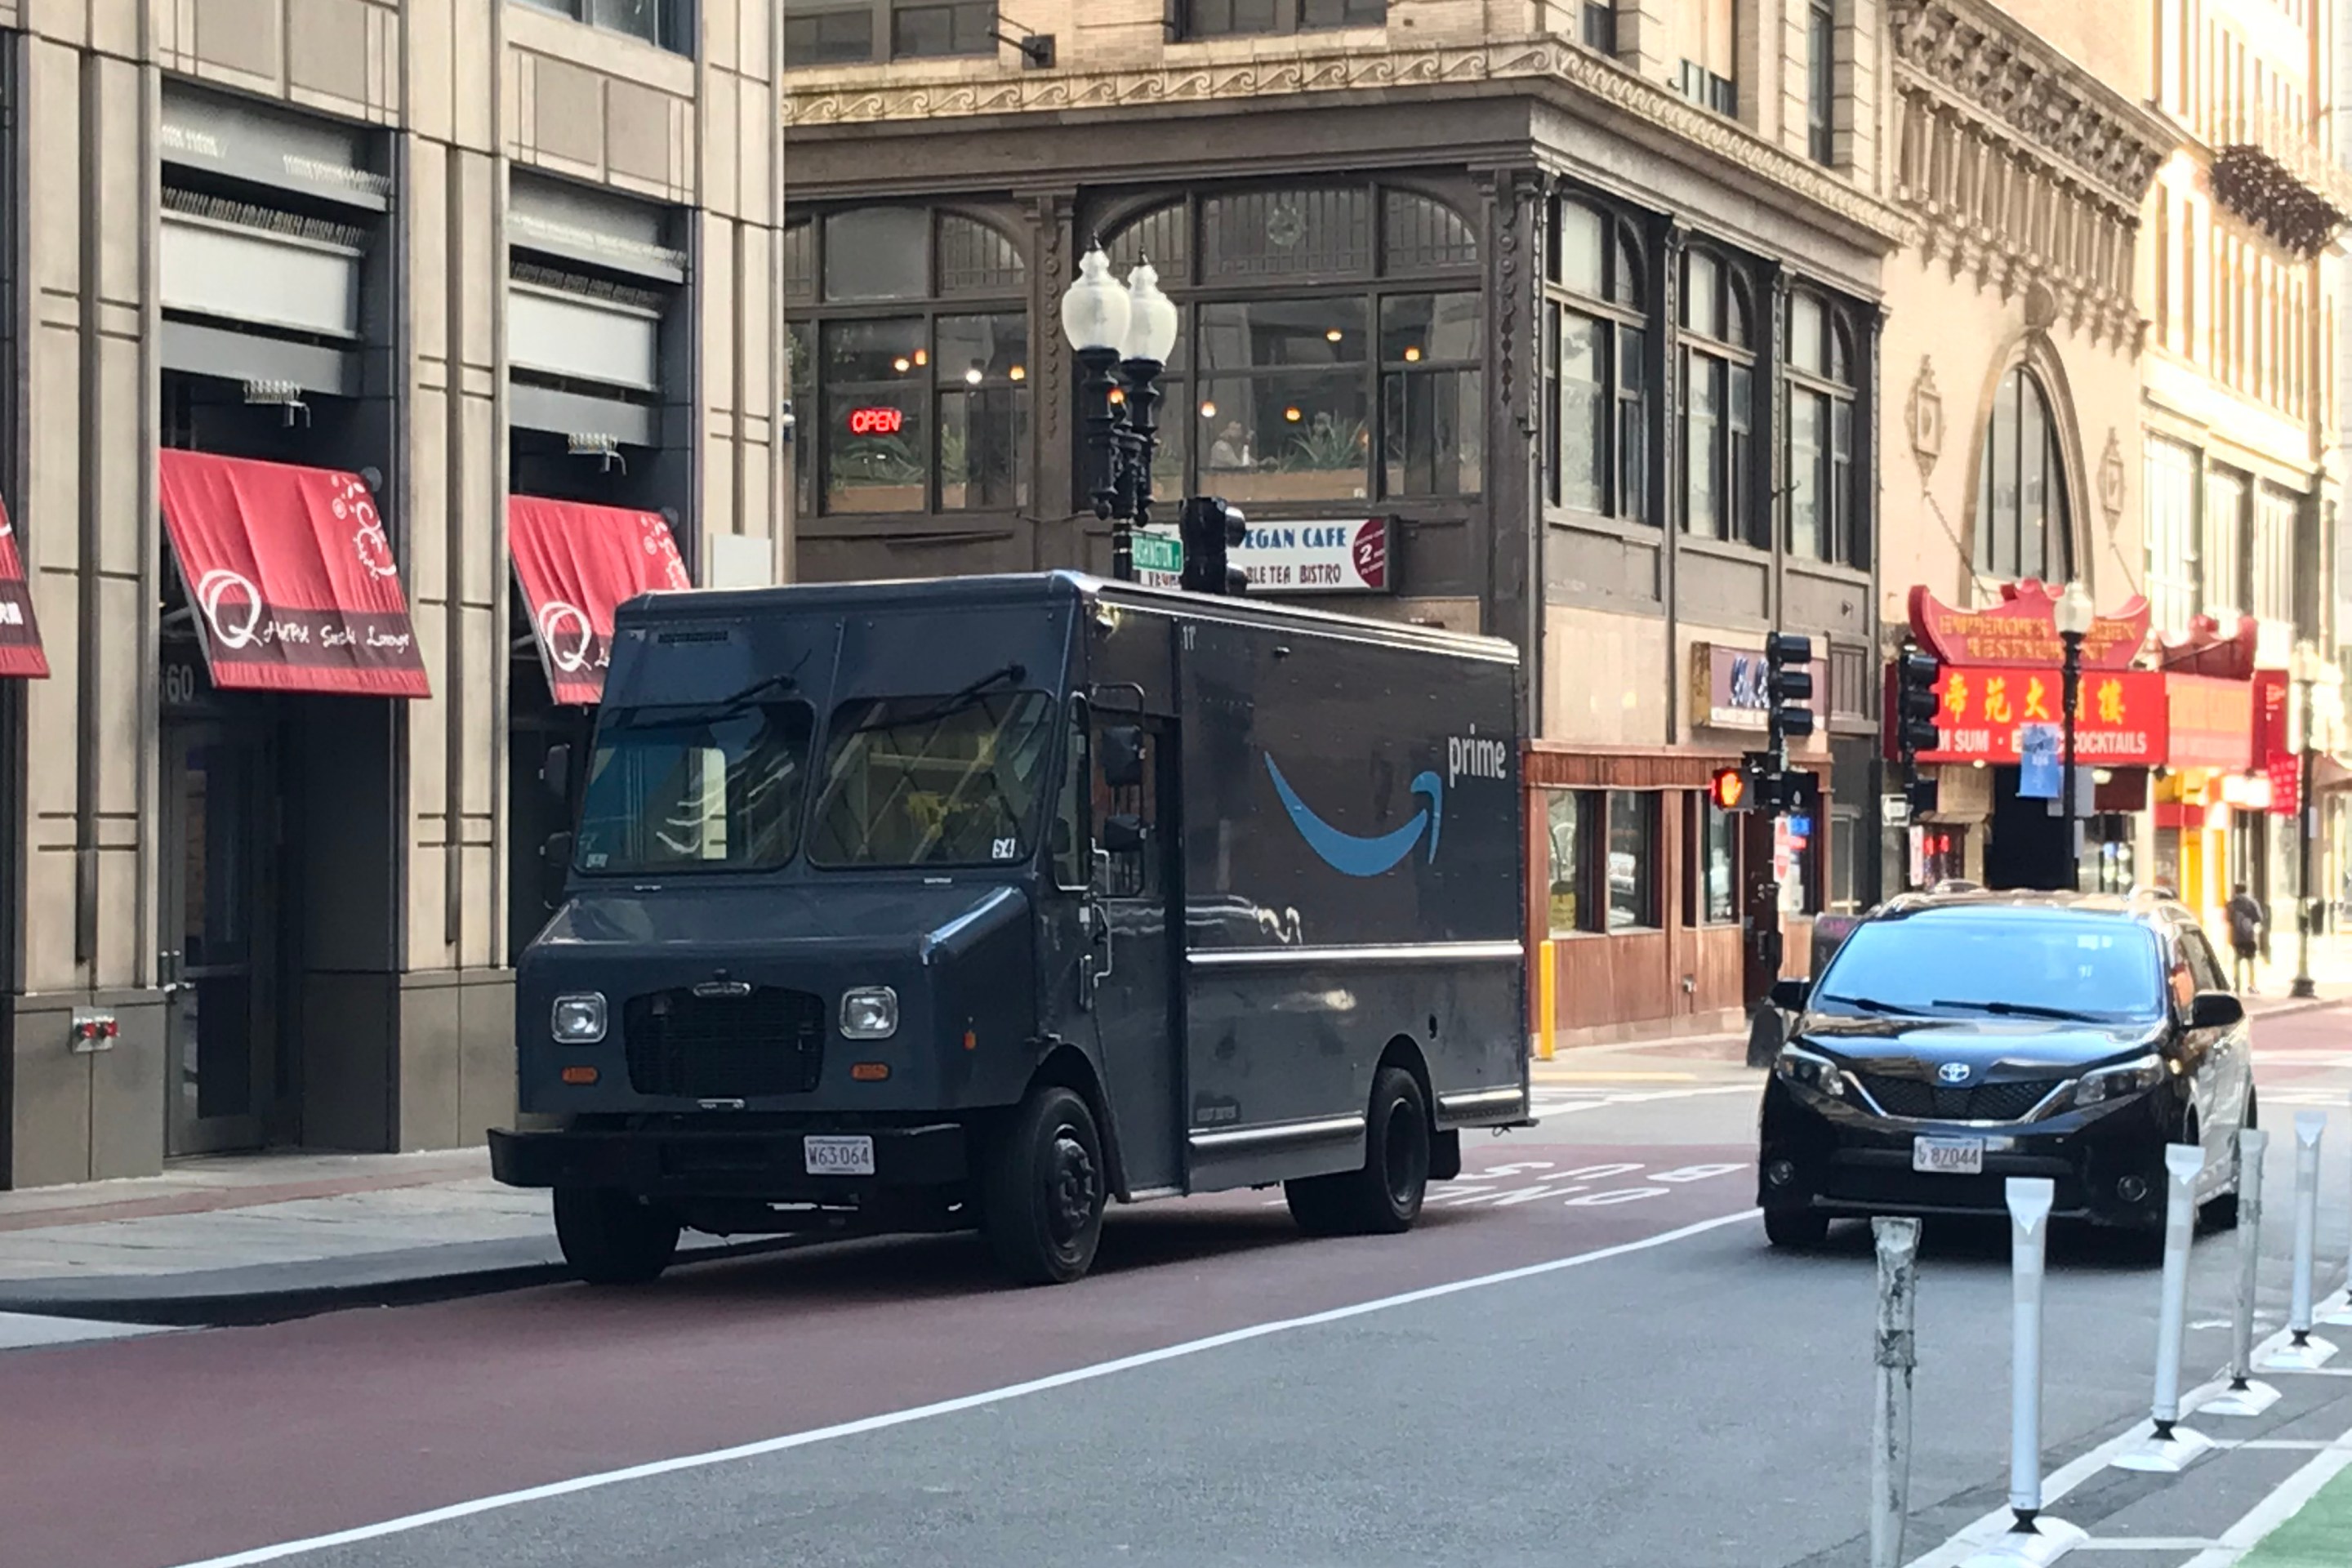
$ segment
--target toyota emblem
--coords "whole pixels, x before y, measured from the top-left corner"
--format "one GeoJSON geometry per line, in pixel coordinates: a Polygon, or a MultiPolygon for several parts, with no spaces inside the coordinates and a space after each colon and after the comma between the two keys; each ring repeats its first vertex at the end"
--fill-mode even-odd
{"type": "Polygon", "coordinates": [[[1958,1085],[1966,1083],[1970,1077],[1973,1069],[1969,1063],[1954,1061],[1942,1064],[1937,1070],[1937,1077],[1941,1083],[1948,1085],[1958,1085]]]}

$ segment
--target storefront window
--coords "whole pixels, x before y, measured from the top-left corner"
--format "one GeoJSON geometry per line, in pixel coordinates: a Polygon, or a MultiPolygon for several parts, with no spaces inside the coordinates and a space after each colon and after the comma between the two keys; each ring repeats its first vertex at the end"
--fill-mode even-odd
{"type": "Polygon", "coordinates": [[[1726,923],[1737,920],[1738,817],[1716,808],[1705,792],[1693,792],[1685,797],[1693,846],[1688,860],[1685,923],[1694,925],[1726,923]]]}
{"type": "Polygon", "coordinates": [[[1613,791],[1608,795],[1607,927],[1611,931],[1659,925],[1655,888],[1660,797],[1656,793],[1613,791]]]}
{"type": "Polygon", "coordinates": [[[1564,198],[1554,203],[1549,237],[1545,347],[1547,390],[1543,439],[1547,498],[1552,504],[1579,511],[1632,520],[1643,518],[1646,486],[1646,401],[1644,390],[1641,249],[1631,222],[1564,198]]]}
{"type": "Polygon", "coordinates": [[[2072,577],[2071,510],[2057,422],[2040,380],[2021,364],[2007,373],[2000,383],[1979,462],[1976,562],[1979,573],[2003,579],[2036,578],[2047,582],[2063,582],[2072,577]]]}
{"type": "Polygon", "coordinates": [[[1685,403],[1683,463],[1684,526],[1702,537],[1761,544],[1750,500],[1753,416],[1753,312],[1746,281],[1712,254],[1695,249],[1685,255],[1681,318],[1685,403]]]}
{"type": "Polygon", "coordinates": [[[1009,236],[971,216],[912,207],[852,209],[787,228],[788,304],[792,339],[798,496],[802,516],[902,516],[960,512],[1010,513],[1028,504],[1030,407],[1025,266],[1009,236]]]}
{"type": "Polygon", "coordinates": [[[1855,362],[1851,324],[1823,299],[1801,289],[1790,296],[1785,369],[1789,393],[1788,476],[1785,496],[1788,549],[1796,555],[1863,568],[1868,565],[1868,533],[1860,522],[1861,495],[1855,481],[1855,362]]]}
{"type": "Polygon", "coordinates": [[[1165,374],[1155,489],[1164,494],[1202,493],[1275,511],[1373,500],[1476,495],[1483,486],[1485,327],[1475,235],[1454,208],[1414,191],[1350,186],[1239,191],[1150,209],[1124,220],[1108,242],[1114,273],[1123,277],[1147,256],[1181,309],[1181,331],[1165,374]]]}
{"type": "Polygon", "coordinates": [[[1592,842],[1598,831],[1600,796],[1589,792],[1553,791],[1548,796],[1548,826],[1549,847],[1549,930],[1557,936],[1592,929],[1593,902],[1586,893],[1591,880],[1590,860],[1592,842]]]}

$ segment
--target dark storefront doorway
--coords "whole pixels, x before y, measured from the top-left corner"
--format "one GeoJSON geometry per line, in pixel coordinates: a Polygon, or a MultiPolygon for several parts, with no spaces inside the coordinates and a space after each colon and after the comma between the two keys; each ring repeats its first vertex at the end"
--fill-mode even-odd
{"type": "Polygon", "coordinates": [[[2020,795],[2021,769],[2015,765],[1993,768],[1993,810],[1983,851],[1984,882],[1991,889],[2060,890],[2071,886],[2071,870],[2063,816],[2052,815],[2052,799],[2020,795]]]}
{"type": "Polygon", "coordinates": [[[277,880],[268,860],[274,836],[266,830],[273,771],[265,733],[251,724],[174,721],[163,731],[161,900],[169,1091],[168,1153],[181,1155],[258,1147],[267,1140],[276,1093],[271,902],[265,895],[277,880]]]}

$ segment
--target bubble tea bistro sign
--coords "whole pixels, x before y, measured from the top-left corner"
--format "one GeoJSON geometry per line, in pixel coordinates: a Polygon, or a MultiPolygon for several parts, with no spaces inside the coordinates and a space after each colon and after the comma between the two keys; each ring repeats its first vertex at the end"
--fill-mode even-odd
{"type": "Polygon", "coordinates": [[[1279,594],[1339,592],[1383,593],[1391,591],[1391,552],[1393,521],[1386,517],[1349,521],[1269,522],[1252,526],[1242,544],[1232,552],[1231,560],[1246,573],[1251,591],[1279,594]]]}

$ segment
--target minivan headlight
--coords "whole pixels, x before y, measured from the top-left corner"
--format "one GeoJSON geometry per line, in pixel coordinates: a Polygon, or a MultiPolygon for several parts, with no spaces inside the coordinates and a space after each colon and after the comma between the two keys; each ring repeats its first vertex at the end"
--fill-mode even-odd
{"type": "Polygon", "coordinates": [[[898,1002],[895,991],[887,986],[869,986],[849,990],[842,998],[839,1016],[840,1031],[845,1038],[855,1040],[885,1040],[896,1033],[898,1023],[898,1002]]]}
{"type": "Polygon", "coordinates": [[[606,999],[600,992],[562,995],[556,998],[551,1008],[551,1028],[553,1038],[559,1043],[584,1045],[599,1043],[605,1038],[607,1028],[606,999]]]}
{"type": "Polygon", "coordinates": [[[2074,1092],[2072,1105],[2080,1108],[2124,1099],[2156,1088],[2167,1079],[2168,1068],[2163,1057],[2151,1053],[2127,1063],[2099,1069],[2084,1075],[2074,1092]]]}
{"type": "Polygon", "coordinates": [[[1792,1045],[1783,1047],[1775,1062],[1775,1072],[1783,1079],[1809,1088],[1827,1097],[1844,1099],[1847,1086],[1845,1076],[1838,1065],[1828,1058],[1792,1045]]]}

